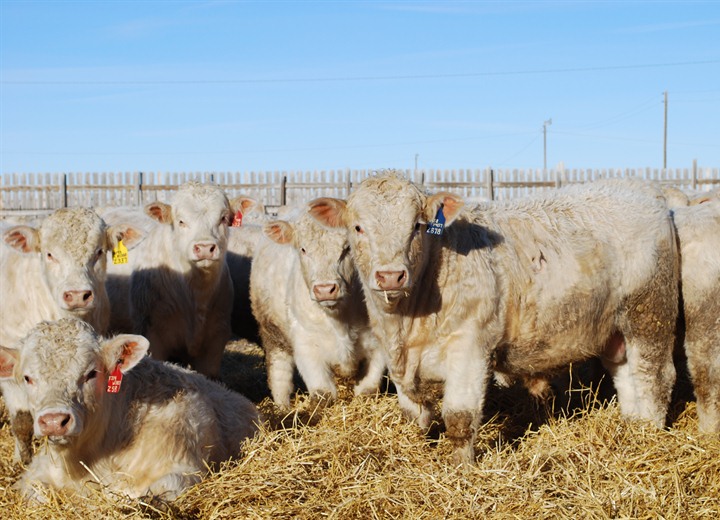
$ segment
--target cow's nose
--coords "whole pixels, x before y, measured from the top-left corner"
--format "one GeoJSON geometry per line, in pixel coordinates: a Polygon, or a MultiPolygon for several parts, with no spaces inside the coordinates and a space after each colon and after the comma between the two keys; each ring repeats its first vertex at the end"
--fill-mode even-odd
{"type": "Polygon", "coordinates": [[[38,419],[38,423],[41,434],[47,436],[61,436],[66,435],[72,425],[72,416],[67,413],[48,413],[41,415],[38,419]]]}
{"type": "Polygon", "coordinates": [[[313,287],[313,293],[317,301],[323,301],[336,300],[338,296],[339,292],[339,288],[338,284],[334,283],[330,283],[326,284],[315,284],[313,287]]]}
{"type": "Polygon", "coordinates": [[[405,269],[398,271],[376,271],[375,274],[376,281],[379,289],[387,291],[392,290],[399,290],[403,287],[407,278],[405,269]]]}
{"type": "Polygon", "coordinates": [[[196,242],[193,247],[193,253],[195,257],[199,260],[208,259],[213,259],[217,258],[217,254],[218,248],[216,243],[212,242],[196,242]]]}
{"type": "Polygon", "coordinates": [[[92,290],[71,290],[63,292],[63,300],[69,309],[84,308],[91,304],[94,298],[92,290]]]}

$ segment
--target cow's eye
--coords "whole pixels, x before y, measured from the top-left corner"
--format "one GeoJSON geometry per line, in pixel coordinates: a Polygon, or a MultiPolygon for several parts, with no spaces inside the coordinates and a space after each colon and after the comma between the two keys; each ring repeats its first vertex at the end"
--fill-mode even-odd
{"type": "Polygon", "coordinates": [[[357,225],[355,227],[355,231],[359,234],[365,233],[364,232],[361,226],[357,225]]]}
{"type": "Polygon", "coordinates": [[[183,220],[179,220],[178,223],[179,227],[180,227],[184,228],[188,226],[187,225],[185,221],[183,220]]]}
{"type": "Polygon", "coordinates": [[[417,232],[419,231],[421,227],[421,223],[419,222],[417,222],[414,227],[414,231],[417,232]]]}
{"type": "Polygon", "coordinates": [[[85,382],[87,382],[95,378],[96,377],[98,373],[97,370],[92,370],[87,374],[85,378],[85,382]]]}
{"type": "Polygon", "coordinates": [[[101,258],[104,253],[103,249],[101,248],[99,249],[98,249],[96,253],[96,257],[97,259],[101,258]]]}
{"type": "Polygon", "coordinates": [[[49,261],[54,261],[55,259],[53,255],[49,252],[46,255],[46,259],[49,261]]]}
{"type": "Polygon", "coordinates": [[[301,252],[304,256],[306,253],[306,252],[305,248],[301,248],[301,252]]]}
{"type": "Polygon", "coordinates": [[[26,375],[24,377],[25,382],[29,385],[33,385],[34,383],[33,379],[30,376],[26,375]]]}

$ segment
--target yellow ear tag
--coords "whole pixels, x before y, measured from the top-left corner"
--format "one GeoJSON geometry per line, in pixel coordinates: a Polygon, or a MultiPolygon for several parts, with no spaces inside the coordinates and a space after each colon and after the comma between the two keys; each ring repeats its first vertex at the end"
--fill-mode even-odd
{"type": "Polygon", "coordinates": [[[112,251],[112,258],[113,264],[123,264],[128,263],[128,250],[121,240],[119,240],[117,246],[114,247],[112,251]]]}

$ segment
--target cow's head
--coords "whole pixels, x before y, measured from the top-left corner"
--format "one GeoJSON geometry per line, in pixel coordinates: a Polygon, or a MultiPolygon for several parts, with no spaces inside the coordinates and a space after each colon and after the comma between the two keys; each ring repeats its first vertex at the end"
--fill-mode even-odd
{"type": "Polygon", "coordinates": [[[224,262],[227,248],[228,227],[235,214],[224,191],[218,186],[191,181],[179,187],[171,205],[160,202],[153,202],[146,205],[145,210],[148,215],[162,224],[171,226],[174,249],[185,260],[202,269],[214,267],[224,262]]]}
{"type": "Polygon", "coordinates": [[[325,228],[304,211],[297,219],[290,221],[277,220],[266,223],[263,229],[266,236],[277,243],[286,245],[293,248],[298,256],[302,274],[312,299],[324,307],[333,308],[348,295],[354,274],[354,268],[350,255],[350,250],[345,231],[325,228]]]}
{"type": "Polygon", "coordinates": [[[72,318],[65,318],[56,322],[41,322],[21,342],[17,350],[0,347],[0,380],[13,380],[25,388],[33,418],[35,435],[48,438],[55,445],[69,445],[86,431],[93,435],[102,435],[102,408],[106,395],[108,377],[117,370],[124,374],[135,366],[146,354],[149,344],[145,337],[134,335],[122,335],[106,340],[101,339],[91,326],[84,321],[72,318]]]}
{"type": "Polygon", "coordinates": [[[346,228],[356,266],[367,294],[381,299],[390,305],[409,293],[420,278],[427,262],[429,242],[440,238],[426,233],[428,222],[433,221],[440,210],[444,218],[446,227],[452,224],[463,205],[461,197],[448,193],[439,193],[428,197],[407,180],[394,173],[387,173],[366,179],[350,196],[346,202],[338,199],[326,198],[316,199],[309,204],[309,211],[323,226],[340,227],[346,228]]]}
{"type": "Polygon", "coordinates": [[[56,211],[41,222],[39,229],[24,225],[11,227],[3,235],[4,242],[20,253],[40,255],[42,276],[49,291],[54,305],[60,310],[61,315],[79,317],[86,320],[102,299],[107,300],[104,285],[106,274],[106,252],[116,247],[121,239],[127,247],[142,239],[142,233],[131,226],[119,225],[108,228],[104,222],[93,210],[85,208],[65,208],[56,211]]]}

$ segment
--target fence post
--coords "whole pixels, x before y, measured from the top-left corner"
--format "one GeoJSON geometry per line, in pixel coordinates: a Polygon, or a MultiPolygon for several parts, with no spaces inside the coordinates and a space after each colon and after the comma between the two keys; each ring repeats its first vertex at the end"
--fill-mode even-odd
{"type": "Polygon", "coordinates": [[[62,184],[63,193],[62,198],[63,196],[63,207],[66,208],[68,207],[68,203],[67,184],[67,173],[63,173],[63,186],[62,184]]]}
{"type": "Polygon", "coordinates": [[[143,172],[139,171],[137,176],[136,195],[136,205],[137,207],[141,207],[143,203],[142,188],[142,184],[143,172]]]}
{"type": "Polygon", "coordinates": [[[346,190],[347,188],[346,194],[346,198],[350,195],[352,188],[352,174],[350,169],[346,168],[345,172],[346,176],[346,190]]]}
{"type": "Polygon", "coordinates": [[[281,182],[281,190],[280,197],[281,195],[280,203],[281,207],[286,205],[287,196],[286,192],[287,188],[287,175],[283,174],[281,182]]]}
{"type": "Polygon", "coordinates": [[[697,173],[698,175],[697,166],[697,159],[694,159],[693,162],[692,175],[692,179],[691,186],[693,190],[697,190],[697,173]]]}
{"type": "Polygon", "coordinates": [[[489,168],[488,171],[487,183],[487,187],[488,195],[490,200],[495,200],[494,191],[494,172],[492,168],[489,168]]]}

